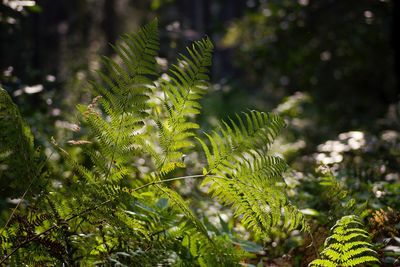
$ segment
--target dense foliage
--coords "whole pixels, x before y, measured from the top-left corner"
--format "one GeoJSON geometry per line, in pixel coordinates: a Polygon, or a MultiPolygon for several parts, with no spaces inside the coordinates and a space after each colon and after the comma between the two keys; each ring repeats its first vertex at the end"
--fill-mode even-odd
{"type": "MultiPolygon", "coordinates": [[[[235,247],[229,236],[213,234],[192,210],[172,182],[203,177],[203,185],[225,204],[231,204],[242,224],[261,238],[265,238],[272,227],[280,224],[284,215],[284,226],[293,229],[301,225],[303,229],[307,229],[304,217],[287,199],[282,173],[287,167],[282,159],[268,154],[268,149],[285,123],[276,115],[255,111],[251,111],[228,122],[221,122],[220,133],[205,134],[212,149],[200,137],[196,137],[203,149],[208,163],[201,174],[187,174],[183,151],[189,154],[194,145],[192,136],[198,136],[193,130],[200,127],[190,119],[200,112],[199,98],[207,91],[208,67],[211,63],[212,44],[208,38],[194,43],[170,70],[169,75],[155,82],[148,77],[156,75],[155,58],[158,48],[158,32],[155,20],[134,35],[126,35],[114,48],[122,64],[114,60],[104,58],[105,70],[98,73],[101,80],[92,83],[94,90],[99,93],[88,106],[79,106],[81,125],[75,128],[82,135],[79,140],[67,141],[72,145],[81,147],[85,162],[79,162],[53,140],[53,144],[71,168],[71,175],[64,179],[54,178],[52,185],[46,186],[46,177],[37,175],[35,171],[17,165],[12,161],[16,159],[36,169],[37,163],[24,159],[33,155],[32,142],[22,142],[26,139],[31,140],[31,134],[24,128],[22,119],[5,91],[1,92],[4,118],[9,120],[7,110],[20,122],[14,130],[16,134],[5,133],[8,146],[2,149],[2,158],[5,182],[33,181],[42,185],[41,192],[28,198],[20,199],[20,209],[15,209],[2,231],[2,263],[18,266],[22,264],[54,264],[61,263],[69,265],[118,264],[136,264],[147,265],[164,264],[185,265],[197,263],[203,266],[233,266],[246,254],[240,246],[235,247]],[[19,175],[22,169],[27,175],[19,175]],[[186,175],[176,177],[180,172],[186,175]]],[[[9,130],[15,125],[8,125],[9,130]]]]}
{"type": "Polygon", "coordinates": [[[343,266],[398,266],[400,258],[400,166],[400,108],[395,73],[399,71],[398,34],[399,4],[395,1],[381,0],[365,1],[356,5],[343,1],[275,1],[253,0],[232,2],[224,0],[208,1],[141,0],[135,1],[104,0],[17,1],[11,0],[0,3],[1,51],[0,80],[0,104],[0,265],[13,266],[93,265],[128,266],[237,266],[343,266]],[[160,33],[154,21],[138,31],[137,25],[157,15],[160,33]],[[210,36],[192,44],[175,59],[188,43],[205,35],[210,36]],[[116,42],[118,34],[133,31],[138,33],[124,35],[116,42]]]}

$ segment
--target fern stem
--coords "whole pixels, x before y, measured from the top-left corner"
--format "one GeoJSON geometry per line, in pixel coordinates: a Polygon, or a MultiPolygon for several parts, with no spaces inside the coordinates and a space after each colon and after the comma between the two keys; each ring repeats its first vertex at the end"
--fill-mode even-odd
{"type": "Polygon", "coordinates": [[[179,180],[181,180],[195,178],[205,177],[205,175],[201,174],[197,175],[193,175],[187,176],[176,177],[168,179],[164,179],[164,180],[150,182],[141,186],[138,187],[132,190],[132,192],[137,191],[144,188],[152,185],[161,184],[167,182],[179,180]]]}

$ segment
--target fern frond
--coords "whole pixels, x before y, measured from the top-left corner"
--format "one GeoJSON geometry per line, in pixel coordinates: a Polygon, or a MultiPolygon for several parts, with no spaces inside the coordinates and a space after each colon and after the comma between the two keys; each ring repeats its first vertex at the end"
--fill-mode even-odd
{"type": "Polygon", "coordinates": [[[124,166],[138,151],[144,149],[139,145],[143,142],[141,131],[145,123],[144,121],[147,116],[149,95],[154,84],[148,76],[156,74],[155,56],[157,55],[159,47],[157,21],[155,20],[134,34],[122,36],[122,41],[113,47],[122,64],[108,58],[104,58],[103,63],[106,70],[98,72],[100,78],[100,82],[92,82],[94,90],[100,94],[88,107],[80,106],[80,110],[92,136],[97,140],[98,144],[89,152],[89,156],[95,156],[92,160],[104,180],[110,178],[116,182],[124,178],[127,172],[124,166]]]}
{"type": "Polygon", "coordinates": [[[235,215],[240,218],[244,226],[253,230],[262,236],[273,226],[279,224],[283,218],[281,210],[285,210],[285,224],[289,229],[293,229],[300,225],[306,226],[303,215],[289,203],[285,191],[286,184],[281,175],[288,167],[282,158],[266,155],[266,151],[284,125],[284,121],[279,116],[256,111],[251,111],[242,117],[236,116],[238,122],[229,119],[229,124],[223,121],[220,128],[221,134],[215,132],[206,135],[211,146],[211,150],[202,139],[197,139],[203,148],[208,164],[208,169],[203,172],[207,176],[202,185],[209,185],[209,192],[224,204],[231,205],[235,208],[235,215]]]}
{"type": "Polygon", "coordinates": [[[376,252],[371,248],[372,244],[370,242],[369,237],[367,232],[361,228],[363,225],[361,221],[355,215],[348,215],[350,216],[345,216],[338,220],[331,230],[333,234],[325,240],[325,248],[321,253],[322,259],[317,259],[311,262],[308,266],[355,266],[366,263],[380,263],[376,256],[376,252]]]}
{"type": "Polygon", "coordinates": [[[284,121],[278,115],[255,111],[244,113],[244,120],[241,116],[237,115],[236,116],[238,122],[234,122],[231,118],[229,123],[223,121],[220,127],[221,134],[215,132],[211,135],[206,134],[212,147],[212,154],[210,150],[205,148],[205,142],[198,139],[202,145],[207,157],[209,169],[211,173],[218,169],[222,165],[237,155],[247,151],[254,150],[265,152],[285,125],[284,121]]]}
{"type": "Polygon", "coordinates": [[[213,50],[213,45],[209,39],[205,39],[195,42],[191,48],[186,48],[189,56],[181,55],[177,64],[172,66],[169,71],[169,81],[161,80],[160,87],[165,96],[164,105],[168,117],[163,122],[157,121],[159,132],[160,145],[163,153],[160,161],[156,162],[158,169],[162,172],[167,173],[178,166],[183,167],[181,160],[183,154],[182,150],[192,147],[194,143],[189,139],[194,135],[192,130],[199,129],[199,124],[189,121],[191,117],[199,113],[201,108],[199,100],[207,91],[209,78],[208,74],[213,50]]]}

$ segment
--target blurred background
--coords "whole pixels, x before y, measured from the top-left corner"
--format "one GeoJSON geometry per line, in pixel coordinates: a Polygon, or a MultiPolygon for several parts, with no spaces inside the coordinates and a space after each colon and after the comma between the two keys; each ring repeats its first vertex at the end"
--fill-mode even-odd
{"type": "Polygon", "coordinates": [[[110,44],[115,43],[121,34],[133,32],[154,18],[158,18],[161,38],[161,51],[157,60],[161,73],[165,71],[182,49],[194,41],[208,35],[216,45],[213,63],[210,92],[203,102],[204,112],[200,119],[204,127],[212,126],[217,120],[248,108],[279,112],[288,122],[288,129],[277,146],[277,152],[283,154],[298,170],[306,170],[310,161],[325,164],[335,164],[344,162],[343,152],[364,148],[377,140],[396,144],[399,138],[399,97],[400,91],[399,28],[400,6],[399,1],[379,0],[350,1],[328,0],[249,0],[245,1],[211,0],[95,0],[22,1],[2,0],[0,11],[1,41],[0,68],[1,84],[12,96],[30,125],[39,143],[47,147],[51,136],[63,139],[67,138],[65,129],[74,118],[76,103],[89,103],[92,97],[87,82],[101,66],[101,55],[113,57],[110,44]],[[339,144],[353,139],[338,137],[349,132],[357,134],[361,145],[343,149],[339,144]]]}

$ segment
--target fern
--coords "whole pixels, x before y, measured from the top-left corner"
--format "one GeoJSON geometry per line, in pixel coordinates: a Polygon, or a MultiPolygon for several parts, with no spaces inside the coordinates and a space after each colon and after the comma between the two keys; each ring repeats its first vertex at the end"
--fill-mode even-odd
{"type": "MultiPolygon", "coordinates": [[[[266,236],[272,227],[282,224],[291,230],[299,226],[308,229],[303,216],[288,200],[282,175],[287,166],[283,159],[268,154],[268,149],[284,125],[284,121],[277,115],[255,111],[248,112],[222,123],[218,130],[206,135],[205,141],[195,135],[199,126],[193,119],[201,110],[200,99],[207,92],[208,70],[211,64],[213,45],[208,38],[195,42],[168,72],[168,78],[157,79],[155,60],[159,45],[158,40],[157,21],[153,21],[134,34],[123,36],[121,42],[113,46],[117,59],[103,58],[103,70],[98,72],[98,80],[90,82],[96,95],[89,105],[79,105],[81,130],[74,139],[66,142],[70,145],[80,147],[83,153],[76,156],[73,149],[63,148],[53,139],[54,148],[70,166],[71,172],[67,179],[57,177],[58,187],[49,185],[44,193],[36,199],[37,213],[33,216],[26,209],[1,237],[6,241],[2,245],[5,256],[0,263],[18,261],[27,264],[33,260],[43,263],[47,260],[68,265],[131,265],[232,266],[237,265],[245,253],[226,236],[215,236],[192,209],[188,202],[173,185],[175,181],[187,179],[204,178],[203,185],[209,185],[209,191],[223,203],[232,206],[244,225],[262,236],[266,236]],[[202,174],[176,177],[171,176],[184,171],[183,154],[195,149],[196,138],[204,150],[207,164],[202,174]]],[[[18,131],[25,149],[19,157],[33,155],[32,138],[22,130],[25,126],[8,96],[0,91],[0,114],[12,113],[17,120],[18,131]]],[[[4,151],[15,145],[13,140],[5,142],[10,145],[4,151]]]]}
{"type": "Polygon", "coordinates": [[[367,263],[380,263],[376,256],[376,252],[371,248],[372,244],[370,242],[368,233],[361,228],[363,225],[356,216],[352,215],[349,216],[345,216],[338,220],[331,230],[332,234],[327,238],[324,245],[324,249],[321,253],[323,259],[317,259],[311,262],[308,266],[355,266],[367,263]]]}
{"type": "Polygon", "coordinates": [[[285,192],[285,183],[281,175],[286,169],[287,165],[280,157],[269,156],[265,153],[284,125],[284,121],[277,115],[254,111],[244,114],[243,118],[237,115],[238,123],[230,119],[230,124],[223,121],[220,128],[221,134],[214,132],[210,135],[206,134],[211,145],[211,151],[204,141],[198,139],[202,146],[208,162],[208,169],[204,169],[204,174],[207,178],[203,181],[203,185],[209,185],[209,191],[225,204],[232,205],[235,209],[236,216],[241,217],[242,222],[245,226],[259,234],[265,236],[272,226],[278,225],[282,218],[282,209],[286,213],[285,225],[292,229],[300,225],[305,229],[307,227],[302,214],[290,205],[285,192]]]}

